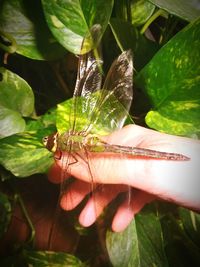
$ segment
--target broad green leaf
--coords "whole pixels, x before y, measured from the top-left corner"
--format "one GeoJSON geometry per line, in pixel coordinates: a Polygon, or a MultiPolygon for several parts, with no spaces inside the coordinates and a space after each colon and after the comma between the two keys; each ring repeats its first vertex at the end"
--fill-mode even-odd
{"type": "Polygon", "coordinates": [[[0,162],[6,169],[10,171],[16,176],[20,177],[24,177],[29,176],[35,173],[42,173],[46,172],[53,162],[52,154],[43,146],[42,142],[42,138],[56,130],[53,126],[48,128],[46,128],[33,132],[26,132],[19,134],[13,135],[0,140],[0,148],[1,146],[0,155],[0,162]]]}
{"type": "Polygon", "coordinates": [[[25,122],[23,118],[21,116],[19,112],[6,108],[0,105],[0,139],[11,135],[19,132],[23,132],[25,128],[25,122]]]}
{"type": "MultiPolygon", "coordinates": [[[[59,132],[61,133],[71,129],[70,121],[71,119],[71,124],[75,118],[76,122],[76,131],[81,131],[88,128],[91,123],[93,126],[91,132],[97,134],[104,135],[109,133],[117,129],[122,127],[124,123],[128,116],[128,113],[119,101],[113,96],[109,97],[109,101],[105,102],[99,109],[97,103],[101,103],[99,100],[101,95],[105,93],[105,90],[99,90],[94,93],[90,96],[90,100],[88,103],[88,99],[83,97],[76,97],[76,114],[72,114],[73,111],[74,99],[72,98],[58,105],[57,110],[57,117],[56,126],[59,132]],[[99,115],[94,118],[92,117],[91,102],[95,107],[95,111],[99,115]]],[[[130,119],[126,122],[130,123],[130,119]]]]}
{"type": "Polygon", "coordinates": [[[163,267],[168,266],[164,251],[164,246],[162,236],[162,231],[160,223],[159,218],[155,212],[149,207],[144,208],[143,211],[136,215],[132,222],[124,232],[120,233],[114,233],[109,231],[107,234],[106,240],[108,252],[111,261],[114,267],[129,267],[133,266],[142,267],[150,267],[148,266],[163,267]]]}
{"type": "Polygon", "coordinates": [[[23,255],[25,259],[25,262],[27,262],[29,266],[36,267],[47,267],[51,266],[56,267],[86,267],[86,265],[84,264],[76,257],[67,253],[60,252],[42,251],[24,251],[23,255]]]}
{"type": "Polygon", "coordinates": [[[23,132],[25,128],[25,122],[22,116],[31,116],[34,111],[34,96],[31,87],[27,83],[27,82],[17,75],[10,71],[4,68],[0,68],[1,81],[0,82],[0,138],[14,134],[19,132],[23,132]]]}
{"type": "Polygon", "coordinates": [[[200,74],[200,48],[200,19],[189,25],[177,34],[163,47],[159,51],[145,67],[140,72],[135,81],[138,87],[142,88],[148,96],[152,105],[152,110],[146,115],[146,122],[149,127],[172,134],[190,136],[194,134],[199,134],[200,130],[200,125],[199,121],[200,115],[200,74]]]}
{"type": "Polygon", "coordinates": [[[122,51],[130,49],[133,51],[134,68],[138,71],[146,65],[150,60],[156,52],[158,50],[158,46],[153,42],[147,39],[146,38],[145,36],[141,35],[135,27],[129,23],[122,20],[113,18],[110,22],[111,29],[118,45],[122,51]]]}
{"type": "Polygon", "coordinates": [[[200,15],[200,1],[198,0],[189,0],[191,1],[185,0],[148,0],[151,2],[155,5],[162,9],[166,10],[166,11],[187,21],[191,21],[197,19],[200,15]]]}
{"type": "Polygon", "coordinates": [[[155,5],[145,0],[137,0],[135,1],[131,1],[131,20],[133,25],[138,26],[142,25],[150,18],[153,13],[155,9],[155,5]]]}
{"type": "Polygon", "coordinates": [[[0,239],[2,236],[6,231],[11,218],[11,205],[8,199],[7,195],[4,194],[0,192],[0,239]]]}
{"type": "Polygon", "coordinates": [[[200,250],[200,214],[194,212],[194,211],[183,208],[179,208],[178,210],[181,221],[181,226],[182,224],[183,228],[188,236],[199,248],[200,250]]]}
{"type": "Polygon", "coordinates": [[[34,111],[34,96],[31,88],[26,81],[16,74],[4,68],[0,68],[1,81],[0,82],[0,105],[12,110],[17,111],[24,117],[31,116],[34,111]]]}
{"type": "Polygon", "coordinates": [[[165,249],[167,257],[168,262],[170,267],[178,267],[176,266],[185,267],[193,266],[197,267],[200,266],[200,250],[192,241],[185,232],[180,225],[182,224],[180,220],[181,219],[177,220],[174,218],[178,215],[175,216],[171,214],[170,215],[169,211],[167,215],[166,211],[161,220],[162,229],[164,242],[165,244],[165,249]]]}
{"type": "Polygon", "coordinates": [[[97,36],[98,41],[103,34],[107,26],[112,10],[113,4],[113,0],[109,0],[105,1],[101,0],[98,1],[94,0],[76,0],[72,1],[66,0],[58,1],[50,0],[42,0],[44,11],[49,27],[56,38],[65,48],[71,52],[76,54],[85,53],[91,49],[93,45],[91,42],[89,33],[91,28],[95,25],[97,25],[101,28],[99,37],[97,36]],[[82,47],[83,41],[84,40],[85,47],[82,47]]]}
{"type": "Polygon", "coordinates": [[[31,0],[27,1],[21,0],[10,0],[8,1],[3,1],[1,5],[0,14],[0,33],[4,42],[1,42],[0,47],[9,52],[15,52],[24,56],[28,57],[32,59],[43,60],[49,60],[53,59],[58,58],[66,53],[65,49],[59,45],[52,35],[46,24],[44,16],[42,12],[42,7],[39,1],[31,0]],[[6,42],[11,44],[5,44],[6,42]]]}

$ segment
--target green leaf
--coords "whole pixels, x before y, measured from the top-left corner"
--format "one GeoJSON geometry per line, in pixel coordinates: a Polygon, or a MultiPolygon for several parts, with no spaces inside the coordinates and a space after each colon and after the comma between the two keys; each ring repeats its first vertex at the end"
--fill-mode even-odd
{"type": "Polygon", "coordinates": [[[166,10],[166,11],[187,21],[191,21],[197,19],[200,15],[200,4],[199,0],[189,0],[191,1],[185,0],[148,0],[151,2],[155,5],[162,9],[166,10]]]}
{"type": "Polygon", "coordinates": [[[0,155],[0,162],[6,169],[10,171],[16,176],[20,177],[24,177],[29,176],[35,173],[42,173],[46,172],[53,163],[52,154],[43,146],[42,142],[42,138],[47,135],[55,131],[55,128],[51,126],[52,127],[42,129],[35,132],[26,132],[19,134],[10,136],[0,140],[0,148],[1,146],[0,155]]]}
{"type": "Polygon", "coordinates": [[[42,0],[44,11],[49,27],[56,38],[65,48],[71,52],[76,54],[85,53],[91,49],[93,45],[89,39],[85,40],[86,46],[82,49],[83,40],[88,36],[89,38],[89,32],[93,25],[99,25],[101,28],[101,32],[99,37],[98,35],[98,41],[103,34],[107,26],[112,10],[113,4],[113,0],[109,0],[105,1],[101,0],[95,1],[97,0],[76,0],[72,1],[66,0],[61,1],[47,0],[42,0]]]}
{"type": "Polygon", "coordinates": [[[9,201],[7,196],[4,194],[0,192],[0,238],[7,230],[7,228],[9,224],[11,217],[11,205],[9,201]]]}
{"type": "Polygon", "coordinates": [[[193,211],[183,208],[180,207],[178,210],[181,221],[181,222],[186,233],[193,241],[199,248],[200,250],[200,214],[196,213],[193,211]]]}
{"type": "Polygon", "coordinates": [[[150,18],[153,13],[155,9],[155,5],[145,0],[137,0],[135,1],[131,1],[131,20],[133,25],[138,26],[142,25],[150,18]]]}
{"type": "Polygon", "coordinates": [[[199,121],[200,115],[200,74],[200,48],[200,19],[189,25],[177,34],[163,47],[159,51],[145,67],[140,72],[135,81],[138,87],[142,88],[148,96],[152,105],[152,110],[146,115],[146,122],[149,127],[172,134],[190,136],[194,134],[199,134],[200,130],[200,125],[199,121]]]}
{"type": "Polygon", "coordinates": [[[25,128],[25,122],[24,120],[19,113],[19,112],[14,111],[1,106],[0,104],[0,139],[11,135],[19,132],[23,132],[25,128]]]}
{"type": "Polygon", "coordinates": [[[162,236],[162,231],[159,219],[157,215],[149,205],[139,213],[132,222],[123,233],[114,233],[109,231],[107,234],[106,240],[108,252],[111,261],[114,267],[127,267],[132,266],[143,267],[147,267],[151,266],[160,267],[168,266],[164,251],[164,246],[162,236]]]}
{"type": "Polygon", "coordinates": [[[200,249],[195,245],[182,228],[182,223],[179,218],[179,220],[175,220],[175,216],[171,214],[168,211],[168,215],[167,213],[163,214],[161,221],[163,236],[164,241],[165,245],[165,249],[168,261],[170,267],[186,267],[193,266],[197,267],[200,266],[200,249]]]}
{"type": "Polygon", "coordinates": [[[5,69],[6,68],[0,68],[0,74],[2,78],[0,82],[0,105],[5,107],[6,108],[14,110],[19,112],[23,117],[31,116],[34,111],[34,96],[31,88],[26,81],[21,78],[21,77],[10,71],[5,69]]]}
{"type": "Polygon", "coordinates": [[[21,0],[8,0],[10,1],[5,1],[1,4],[0,15],[0,33],[4,41],[0,45],[3,49],[9,52],[15,52],[24,56],[28,57],[32,59],[43,60],[49,60],[53,59],[58,58],[65,54],[66,50],[58,44],[52,35],[46,24],[44,16],[42,12],[42,7],[40,1],[31,0],[27,1],[21,0]],[[9,43],[6,46],[5,43],[9,43]]]}
{"type": "Polygon", "coordinates": [[[34,111],[34,96],[31,87],[27,83],[27,82],[17,75],[10,71],[4,68],[0,68],[1,81],[0,82],[0,138],[14,134],[19,132],[23,132],[25,128],[25,122],[22,116],[31,116],[34,111]]]}
{"type": "Polygon", "coordinates": [[[56,267],[82,267],[87,266],[81,262],[78,258],[72,255],[65,253],[60,252],[40,251],[24,251],[24,253],[25,261],[30,265],[28,266],[37,267],[47,267],[51,266],[56,267]]]}

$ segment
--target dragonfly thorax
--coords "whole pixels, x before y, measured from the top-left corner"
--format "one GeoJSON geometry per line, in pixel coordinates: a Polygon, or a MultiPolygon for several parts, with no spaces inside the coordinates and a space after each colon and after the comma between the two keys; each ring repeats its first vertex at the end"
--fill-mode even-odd
{"type": "Polygon", "coordinates": [[[89,134],[83,131],[78,131],[80,132],[74,131],[69,131],[62,134],[57,137],[57,146],[56,146],[58,150],[67,152],[71,151],[75,152],[84,149],[84,147],[96,145],[99,141],[99,137],[98,139],[97,135],[89,134]]]}

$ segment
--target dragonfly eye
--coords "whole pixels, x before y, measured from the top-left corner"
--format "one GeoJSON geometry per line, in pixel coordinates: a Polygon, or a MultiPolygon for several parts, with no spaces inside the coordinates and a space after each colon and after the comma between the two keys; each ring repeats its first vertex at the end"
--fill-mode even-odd
{"type": "Polygon", "coordinates": [[[46,148],[48,144],[48,136],[45,136],[42,140],[43,143],[46,148]]]}

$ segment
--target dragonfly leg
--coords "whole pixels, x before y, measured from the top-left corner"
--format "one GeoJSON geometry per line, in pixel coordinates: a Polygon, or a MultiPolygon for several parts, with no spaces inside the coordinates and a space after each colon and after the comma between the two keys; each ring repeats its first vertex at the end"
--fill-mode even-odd
{"type": "MultiPolygon", "coordinates": [[[[68,163],[68,166],[75,164],[79,161],[78,160],[75,155],[71,154],[70,156],[72,157],[74,161],[68,163]]],[[[77,154],[77,153],[76,152],[76,154],[77,154]]]]}
{"type": "Polygon", "coordinates": [[[56,160],[60,160],[62,157],[62,151],[59,150],[58,149],[54,155],[54,157],[56,160]]]}

